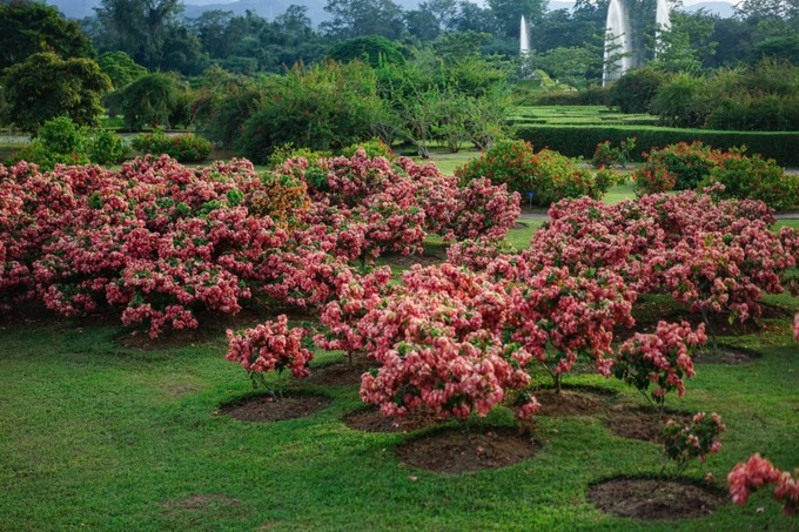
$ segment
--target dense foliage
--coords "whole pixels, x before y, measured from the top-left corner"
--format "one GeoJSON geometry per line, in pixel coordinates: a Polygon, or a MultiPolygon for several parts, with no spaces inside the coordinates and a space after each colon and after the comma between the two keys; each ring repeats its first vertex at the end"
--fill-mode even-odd
{"type": "Polygon", "coordinates": [[[189,133],[167,136],[162,128],[156,128],[152,133],[137,135],[131,142],[131,148],[145,154],[158,155],[165,154],[183,163],[201,162],[207,159],[212,149],[211,143],[206,139],[194,134],[189,133]]]}
{"type": "Polygon", "coordinates": [[[470,180],[479,177],[484,177],[496,184],[505,184],[512,190],[526,196],[531,195],[532,202],[537,205],[545,206],[564,198],[575,198],[586,195],[597,198],[603,195],[612,183],[604,181],[596,182],[589,171],[579,166],[576,161],[551,150],[544,149],[536,153],[530,143],[519,141],[502,141],[487,150],[478,158],[474,158],[461,167],[456,169],[455,175],[462,180],[470,180]]]}

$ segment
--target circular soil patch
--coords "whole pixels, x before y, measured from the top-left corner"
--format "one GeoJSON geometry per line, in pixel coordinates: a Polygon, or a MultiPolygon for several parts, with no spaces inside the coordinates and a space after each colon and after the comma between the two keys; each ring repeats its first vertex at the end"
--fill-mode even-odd
{"type": "Polygon", "coordinates": [[[619,406],[608,411],[606,417],[606,423],[613,434],[627,438],[660,443],[660,434],[667,420],[671,418],[686,422],[692,418],[693,414],[682,412],[666,411],[661,414],[644,407],[619,406]]]}
{"type": "Polygon", "coordinates": [[[498,468],[511,465],[533,456],[539,446],[529,435],[524,435],[515,430],[501,428],[492,430],[485,429],[470,434],[463,430],[444,430],[419,438],[412,439],[396,449],[397,456],[407,465],[441,473],[457,473],[498,468]]]}
{"type": "Polygon", "coordinates": [[[344,362],[330,365],[317,369],[311,368],[311,375],[304,381],[316,385],[350,386],[361,384],[361,375],[375,366],[369,364],[344,362]]]}
{"type": "Polygon", "coordinates": [[[605,407],[605,400],[593,394],[574,391],[562,390],[559,395],[552,389],[544,389],[533,392],[534,397],[540,402],[541,406],[536,415],[556,417],[563,416],[571,416],[592,415],[602,411],[605,407]]]}
{"type": "Polygon", "coordinates": [[[426,267],[440,264],[446,260],[446,256],[440,256],[426,251],[421,254],[411,254],[407,255],[395,254],[394,253],[385,255],[386,260],[389,260],[393,266],[397,266],[401,268],[409,268],[415,264],[419,264],[423,267],[426,267]]]}
{"type": "Polygon", "coordinates": [[[383,415],[377,408],[368,408],[358,410],[348,414],[343,419],[344,423],[351,429],[367,432],[383,433],[410,432],[435,425],[442,422],[434,416],[424,412],[412,412],[404,417],[392,417],[383,415]]]}
{"type": "Polygon", "coordinates": [[[241,399],[221,406],[220,411],[238,420],[248,422],[271,422],[292,419],[306,416],[323,409],[327,407],[332,401],[329,397],[318,395],[304,395],[296,394],[287,394],[279,400],[274,400],[271,396],[262,394],[248,396],[241,399]]]}
{"type": "MultiPolygon", "coordinates": [[[[677,310],[668,306],[660,306],[654,301],[647,301],[633,309],[633,314],[636,320],[636,325],[630,328],[619,326],[614,329],[614,341],[623,341],[633,336],[635,332],[644,333],[654,333],[658,322],[663,321],[678,323],[684,320],[689,322],[694,329],[704,322],[701,313],[692,313],[685,310],[677,310]]],[[[761,320],[778,319],[790,319],[792,315],[790,310],[777,306],[761,303],[762,314],[759,319],[751,318],[743,322],[736,320],[731,324],[729,320],[729,314],[720,314],[712,313],[708,314],[709,324],[706,329],[707,335],[726,336],[741,336],[774,329],[774,325],[765,323],[761,320]]]]}
{"type": "Polygon", "coordinates": [[[758,353],[744,349],[722,345],[718,345],[717,350],[706,346],[706,350],[695,355],[693,358],[694,364],[711,364],[732,365],[747,364],[753,362],[761,356],[758,353]]]}
{"type": "Polygon", "coordinates": [[[713,513],[726,502],[726,496],[719,489],[698,485],[687,481],[644,478],[614,478],[589,486],[587,498],[604,512],[615,516],[643,520],[651,520],[666,519],[671,520],[702,517],[713,513]]]}

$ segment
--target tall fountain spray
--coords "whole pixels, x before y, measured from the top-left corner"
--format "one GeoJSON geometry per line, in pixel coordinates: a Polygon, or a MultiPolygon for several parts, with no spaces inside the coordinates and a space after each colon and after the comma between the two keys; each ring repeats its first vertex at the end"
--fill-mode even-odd
{"type": "Polygon", "coordinates": [[[604,59],[603,86],[616,79],[632,67],[632,40],[630,30],[630,23],[626,8],[622,0],[610,0],[606,22],[606,37],[604,59]]]}
{"type": "Polygon", "coordinates": [[[662,42],[661,41],[661,36],[662,32],[666,32],[671,29],[670,10],[668,4],[668,0],[657,0],[656,7],[656,34],[655,43],[656,41],[655,52],[656,56],[661,49],[662,42]]]}
{"type": "Polygon", "coordinates": [[[529,55],[530,50],[529,31],[527,23],[525,18],[522,14],[520,25],[520,55],[523,56],[529,55]]]}

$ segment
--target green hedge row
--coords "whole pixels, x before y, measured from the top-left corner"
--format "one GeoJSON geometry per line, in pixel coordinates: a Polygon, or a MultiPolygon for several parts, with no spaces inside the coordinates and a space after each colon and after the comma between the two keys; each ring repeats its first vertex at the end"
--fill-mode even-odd
{"type": "Polygon", "coordinates": [[[640,160],[641,153],[655,147],[661,147],[683,141],[687,142],[700,141],[715,148],[726,149],[735,146],[747,145],[747,154],[758,153],[765,157],[774,159],[782,166],[799,167],[799,132],[753,132],[682,129],[647,126],[576,126],[536,125],[520,125],[516,131],[517,138],[531,142],[537,150],[546,147],[572,157],[582,156],[588,158],[592,157],[597,144],[608,140],[615,145],[629,137],[637,137],[635,159],[640,160]]]}

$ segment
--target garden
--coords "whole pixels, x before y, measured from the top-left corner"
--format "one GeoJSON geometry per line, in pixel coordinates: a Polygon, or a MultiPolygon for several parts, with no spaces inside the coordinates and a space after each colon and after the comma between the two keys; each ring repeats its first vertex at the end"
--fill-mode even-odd
{"type": "MultiPolygon", "coordinates": [[[[783,215],[797,209],[799,180],[774,161],[739,149],[723,150],[698,143],[653,147],[632,170],[628,163],[637,139],[597,144],[590,168],[580,161],[519,141],[501,141],[449,173],[427,162],[397,156],[379,141],[335,155],[287,148],[262,172],[244,158],[188,167],[165,155],[137,157],[109,167],[54,164],[52,171],[22,161],[0,168],[0,380],[3,526],[10,529],[75,528],[327,529],[618,528],[629,529],[794,528],[799,501],[798,390],[799,375],[799,222],[783,215]]],[[[140,141],[171,143],[156,132],[140,141]]]]}

